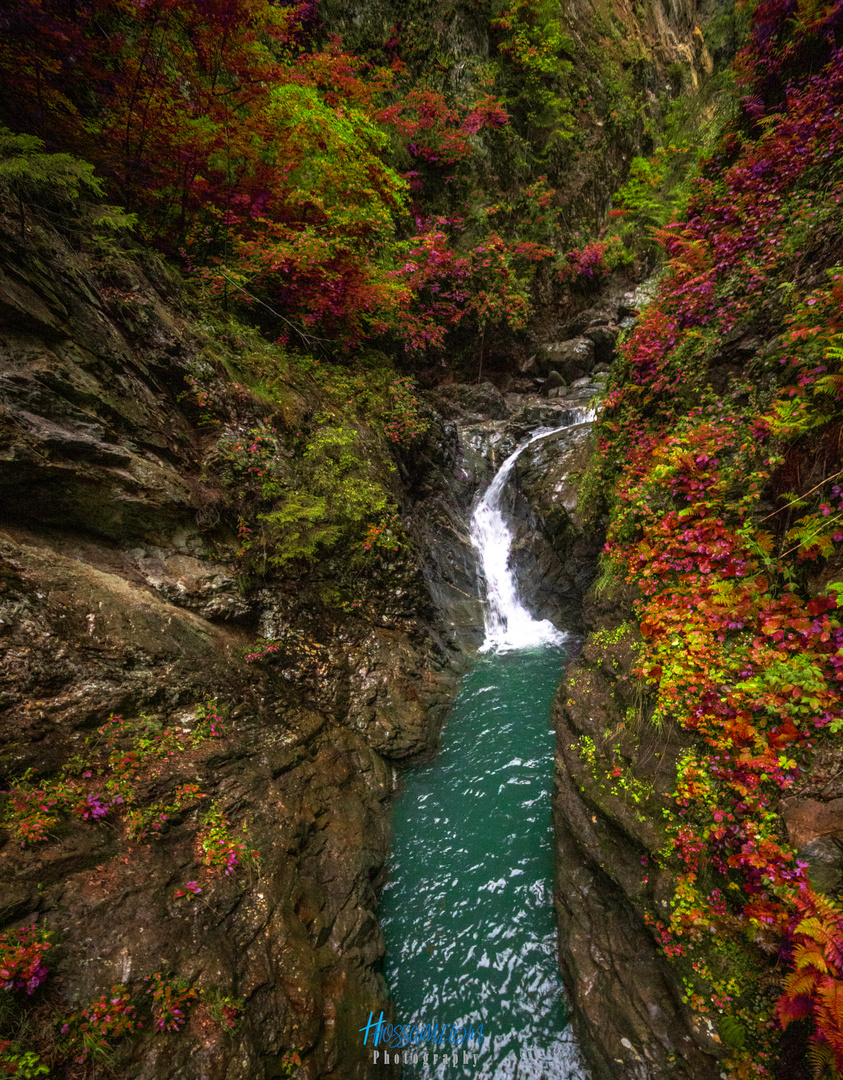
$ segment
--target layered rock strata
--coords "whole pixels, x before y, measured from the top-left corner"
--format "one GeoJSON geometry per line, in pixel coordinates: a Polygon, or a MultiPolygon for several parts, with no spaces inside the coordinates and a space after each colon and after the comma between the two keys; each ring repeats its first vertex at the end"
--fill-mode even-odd
{"type": "MultiPolygon", "coordinates": [[[[215,425],[202,425],[186,391],[208,360],[173,280],[157,259],[100,253],[67,241],[34,220],[25,242],[9,231],[0,276],[0,713],[4,785],[25,781],[34,792],[58,781],[75,758],[102,799],[97,771],[115,748],[142,755],[132,777],[133,811],[156,822],[161,836],[127,833],[120,812],[50,821],[40,842],[23,846],[0,830],[0,931],[38,922],[52,932],[48,979],[26,1003],[38,1046],[49,1061],[60,1022],[118,983],[141,995],[155,976],[205,995],[179,1032],[144,1030],[115,1046],[114,1068],[138,1080],[195,1077],[259,1080],[285,1075],[284,1053],[297,1051],[306,1077],[363,1077],[370,1072],[359,1031],[369,1014],[390,1009],[378,963],[384,949],[375,911],[390,839],[390,804],[396,763],[431,754],[456,684],[450,650],[415,601],[418,584],[374,598],[366,617],[327,617],[318,597],[331,571],[244,588],[213,462],[219,451],[215,425]],[[229,873],[204,873],[200,826],[209,806],[225,817],[232,837],[257,855],[229,873]],[[223,737],[193,739],[197,710],[210,695],[222,716],[223,737]],[[138,734],[132,751],[96,733],[115,714],[138,734]],[[229,998],[243,1003],[236,1031],[228,1031],[206,1003],[229,998]],[[263,662],[245,660],[261,633],[281,643],[263,662]],[[163,740],[160,756],[137,739],[163,740]]],[[[246,434],[266,413],[266,406],[240,386],[220,398],[217,424],[246,434]]]]}

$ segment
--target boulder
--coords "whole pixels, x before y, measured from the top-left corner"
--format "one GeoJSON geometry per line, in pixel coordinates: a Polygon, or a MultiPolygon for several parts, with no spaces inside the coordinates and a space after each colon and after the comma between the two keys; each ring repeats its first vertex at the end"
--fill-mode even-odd
{"type": "MultiPolygon", "coordinates": [[[[523,406],[515,413],[507,426],[507,433],[511,433],[519,442],[536,429],[542,427],[557,427],[563,422],[564,412],[558,405],[552,405],[547,402],[531,401],[523,406]]],[[[566,392],[564,387],[558,387],[548,393],[547,397],[564,397],[566,392]]]]}
{"type": "Polygon", "coordinates": [[[566,332],[564,336],[569,338],[582,335],[586,329],[592,326],[613,324],[617,321],[618,313],[617,303],[607,296],[601,305],[590,308],[580,312],[566,324],[566,332]]]}
{"type": "Polygon", "coordinates": [[[595,360],[595,347],[593,341],[583,336],[566,341],[547,343],[539,350],[539,362],[545,373],[553,369],[558,370],[564,379],[568,382],[589,372],[593,367],[595,360]]]}
{"type": "Polygon", "coordinates": [[[618,313],[621,318],[637,316],[641,309],[647,305],[653,298],[657,290],[657,282],[655,278],[651,278],[639,285],[636,289],[626,293],[621,297],[618,307],[618,313]]]}
{"type": "Polygon", "coordinates": [[[551,370],[544,384],[544,392],[548,393],[552,390],[561,389],[565,389],[567,385],[565,380],[558,370],[551,370]]]}
{"type": "Polygon", "coordinates": [[[446,419],[455,419],[465,415],[491,419],[506,419],[509,413],[503,394],[489,381],[477,384],[467,384],[463,383],[440,387],[431,396],[435,397],[437,408],[446,419]]]}

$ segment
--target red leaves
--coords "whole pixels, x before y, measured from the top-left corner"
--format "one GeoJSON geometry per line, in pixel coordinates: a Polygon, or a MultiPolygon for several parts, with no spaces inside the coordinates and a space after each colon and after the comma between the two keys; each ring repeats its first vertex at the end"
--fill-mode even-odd
{"type": "Polygon", "coordinates": [[[559,275],[561,280],[581,289],[588,289],[604,280],[618,264],[623,254],[618,236],[606,241],[596,241],[586,244],[583,248],[570,251],[566,254],[566,263],[559,275]]]}
{"type": "Polygon", "coordinates": [[[501,103],[490,95],[486,94],[476,102],[462,121],[461,126],[462,130],[469,134],[475,134],[484,127],[500,127],[509,123],[509,116],[501,103]]]}
{"type": "MultiPolygon", "coordinates": [[[[390,142],[385,128],[395,128],[409,153],[434,172],[466,162],[477,153],[477,132],[509,122],[502,104],[486,92],[469,104],[451,105],[440,91],[410,86],[394,105],[382,109],[383,92],[401,93],[392,69],[376,69],[344,51],[336,37],[318,52],[306,38],[315,7],[310,1],[279,5],[270,0],[93,0],[79,8],[53,0],[19,0],[0,44],[0,78],[4,82],[6,112],[66,140],[66,148],[87,158],[118,188],[118,197],[142,216],[146,236],[171,253],[178,252],[213,297],[232,291],[248,304],[245,286],[272,310],[349,342],[393,328],[414,348],[441,343],[441,292],[432,281],[430,313],[416,320],[411,282],[389,270],[397,263],[399,230],[406,236],[406,181],[384,162],[390,142]],[[77,118],[72,101],[85,101],[86,114],[77,118]]],[[[512,258],[530,262],[547,256],[535,244],[499,255],[469,257],[468,281],[451,283],[460,318],[471,302],[479,319],[522,324],[530,307],[523,268],[510,274],[512,258]],[[496,286],[502,272],[508,286],[517,277],[517,288],[496,286]]]]}
{"type": "Polygon", "coordinates": [[[449,238],[448,231],[464,227],[461,219],[437,218],[420,224],[420,232],[413,240],[403,266],[390,275],[403,284],[404,289],[397,303],[398,316],[407,347],[412,350],[443,345],[447,329],[471,315],[480,323],[503,323],[512,328],[522,328],[531,309],[526,289],[530,269],[524,270],[524,264],[539,261],[552,255],[550,250],[529,242],[510,243],[494,232],[459,256],[449,238]]]}
{"type": "Polygon", "coordinates": [[[809,615],[816,616],[828,611],[833,610],[837,607],[837,599],[834,594],[817,596],[811,599],[805,607],[809,615]]]}
{"type": "Polygon", "coordinates": [[[465,114],[448,105],[442,92],[429,88],[412,88],[403,100],[380,111],[376,116],[383,124],[395,127],[405,140],[410,154],[433,165],[452,165],[473,155],[475,149],[468,137],[486,127],[499,127],[508,123],[509,118],[502,104],[489,94],[482,95],[465,114]]]}
{"type": "MultiPolygon", "coordinates": [[[[809,1017],[813,1011],[813,1002],[811,997],[806,995],[799,995],[787,994],[781,996],[776,1003],[775,1010],[776,1017],[783,1028],[787,1027],[789,1023],[809,1017]]],[[[804,983],[807,987],[814,988],[814,981],[804,983]]]]}
{"type": "Polygon", "coordinates": [[[46,980],[48,972],[43,960],[45,954],[51,947],[49,940],[50,932],[33,924],[4,932],[0,936],[0,989],[7,991],[26,990],[27,994],[32,994],[38,986],[46,980]]]}
{"type": "MultiPolygon", "coordinates": [[[[759,925],[791,942],[796,966],[776,1011],[782,1023],[812,1017],[815,1042],[827,1046],[843,1069],[843,910],[818,898],[788,846],[774,809],[781,795],[810,764],[817,729],[843,727],[843,636],[835,596],[808,597],[799,587],[798,559],[825,559],[843,539],[843,527],[835,520],[840,489],[807,492],[816,502],[781,538],[758,507],[780,465],[776,441],[825,430],[836,437],[843,275],[792,301],[790,325],[767,364],[782,370],[782,394],[759,416],[757,404],[739,408],[719,389],[708,368],[746,327],[777,323],[772,286],[803,289],[793,278],[793,250],[817,242],[825,218],[836,220],[843,197],[843,55],[830,31],[843,25],[843,6],[802,0],[759,0],[751,42],[745,51],[746,112],[758,125],[726,136],[721,153],[703,166],[684,223],[673,223],[658,234],[670,260],[658,293],[620,349],[629,374],[606,399],[599,435],[606,476],[616,475],[606,552],[644,595],[639,614],[645,646],[638,671],[652,679],[657,713],[693,734],[694,768],[685,759],[677,783],[677,810],[670,836],[684,865],[677,884],[671,930],[689,944],[713,910],[692,886],[697,862],[707,860],[736,884],[730,907],[743,924],[759,925]],[[689,388],[701,384],[704,405],[688,407],[689,388]]],[[[734,388],[752,392],[753,371],[734,375],[734,388]]]]}

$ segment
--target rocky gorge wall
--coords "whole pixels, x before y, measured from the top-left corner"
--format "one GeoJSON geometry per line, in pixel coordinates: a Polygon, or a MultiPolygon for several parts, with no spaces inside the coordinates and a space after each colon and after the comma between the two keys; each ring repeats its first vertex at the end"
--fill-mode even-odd
{"type": "MultiPolygon", "coordinates": [[[[192,378],[207,358],[206,341],[165,266],[151,255],[100,254],[38,222],[25,242],[11,229],[0,281],[2,372],[0,583],[3,775],[32,831],[26,838],[7,814],[2,840],[2,929],[38,924],[52,935],[44,959],[50,975],[25,1002],[34,1047],[61,1077],[74,1072],[59,1026],[117,985],[141,996],[161,977],[174,994],[189,990],[182,1030],[155,1031],[152,1017],[130,1040],[114,1040],[113,1066],[136,1078],[286,1076],[285,1053],[300,1053],[303,1077],[368,1076],[359,1038],[360,1017],[390,1009],[378,967],[383,950],[376,906],[390,840],[390,802],[398,766],[433,754],[463,661],[454,646],[470,650],[483,638],[478,583],[467,525],[473,498],[517,445],[537,429],[570,424],[606,378],[593,350],[572,370],[565,359],[592,323],[612,340],[620,313],[636,310],[634,296],[579,318],[516,392],[502,393],[490,383],[443,386],[425,397],[431,427],[412,455],[401,458],[403,521],[418,553],[418,570],[398,588],[376,583],[361,614],[328,608],[323,599],[331,568],[242,582],[242,555],[216,475],[226,432],[250,432],[260,420],[284,429],[286,416],[220,369],[216,423],[196,411],[192,378]],[[202,853],[203,822],[210,807],[223,816],[242,856],[231,875],[206,867],[202,853]],[[107,794],[117,758],[128,761],[128,807],[107,794]],[[82,808],[60,814],[50,801],[69,783],[82,808]],[[219,1002],[240,1002],[234,1031],[220,1021],[219,1002]],[[201,736],[209,700],[224,735],[201,736]],[[259,640],[276,643],[260,657],[259,640]],[[133,813],[147,830],[128,827],[133,813]]],[[[525,452],[509,484],[519,582],[541,615],[568,629],[581,629],[580,602],[593,574],[600,537],[585,533],[576,514],[576,487],[588,453],[585,426],[564,429],[525,452]]]]}
{"type": "MultiPolygon", "coordinates": [[[[98,1066],[70,1040],[97,998],[125,987],[146,1017],[143,1029],[112,1041],[108,1067],[137,1079],[269,1080],[290,1074],[289,1052],[301,1055],[303,1077],[354,1078],[370,1075],[358,1032],[368,1014],[391,1011],[378,965],[384,951],[376,911],[390,839],[390,800],[400,765],[433,755],[466,650],[483,634],[476,576],[466,525],[474,494],[529,431],[561,423],[604,383],[619,328],[638,308],[635,297],[586,310],[568,323],[543,310],[538,340],[519,347],[499,385],[438,387],[426,400],[431,426],[426,438],[399,459],[392,490],[413,548],[360,584],[332,559],[258,578],[244,571],[244,535],[218,481],[229,445],[270,427],[279,433],[283,476],[294,474],[296,434],[326,400],[313,383],[314,405],[281,402],[245,384],[178,280],[149,252],[126,253],[57,229],[29,210],[24,227],[4,205],[0,275],[0,652],[0,788],[20,792],[20,814],[39,835],[0,831],[0,933],[36,924],[51,935],[43,958],[50,975],[24,1001],[25,1029],[14,1018],[8,1030],[66,1079],[98,1066]],[[230,874],[205,859],[211,809],[238,861],[230,874]],[[66,781],[78,803],[60,814],[50,800],[66,781]],[[119,767],[124,800],[121,807],[107,787],[119,767]],[[203,718],[211,707],[221,719],[212,737],[203,718]],[[164,1011],[167,999],[185,1014],[181,1021],[164,1011]]],[[[643,114],[608,132],[598,117],[625,94],[607,76],[625,71],[649,118],[658,114],[671,63],[689,67],[694,82],[711,67],[693,5],[601,8],[568,4],[567,25],[579,46],[576,76],[599,100],[581,125],[583,151],[555,158],[571,221],[600,217],[629,159],[645,145],[643,114]],[[595,49],[612,53],[608,69],[592,74],[588,59],[595,49]]],[[[576,488],[589,450],[577,434],[561,433],[522,456],[511,485],[519,582],[541,616],[578,631],[601,540],[576,515],[576,488]]],[[[663,1012],[676,991],[654,960],[651,995],[607,976],[599,1012],[574,993],[579,1032],[599,1068],[615,1069],[633,1029],[635,1047],[660,1039],[660,1020],[632,1021],[644,1000],[663,1012]]],[[[574,987],[590,987],[595,950],[639,964],[644,937],[597,946],[600,906],[584,901],[560,916],[572,944],[565,966],[574,987]]],[[[431,23],[449,57],[448,78],[467,87],[489,48],[463,17],[431,23]]],[[[663,1022],[670,1031],[664,1069],[676,1045],[693,1068],[708,1068],[710,1048],[677,1008],[663,1022]]],[[[564,854],[560,895],[590,897],[572,848],[564,854]]],[[[391,34],[394,5],[372,5],[353,13],[358,25],[377,17],[391,34]]],[[[606,936],[616,935],[626,909],[604,900],[606,936]]]]}
{"type": "Polygon", "coordinates": [[[665,843],[662,811],[670,805],[678,761],[689,741],[669,725],[657,730],[648,724],[635,671],[642,641],[631,612],[635,589],[627,586],[598,594],[592,589],[583,608],[588,635],[582,654],[567,670],[552,708],[557,744],[553,800],[555,843],[555,905],[559,930],[561,970],[570,994],[574,1028],[596,1080],[618,1076],[635,1080],[717,1080],[724,1049],[719,1033],[704,1024],[684,1005],[682,983],[666,960],[644,915],[648,910],[669,911],[673,890],[673,876],[654,867],[653,858],[665,843]],[[607,756],[624,767],[606,765],[607,756]]]}
{"type": "Polygon", "coordinates": [[[18,815],[35,830],[23,844],[7,818],[0,836],[1,929],[37,924],[53,935],[44,958],[50,977],[24,1000],[30,1049],[51,1062],[51,1076],[77,1075],[60,1023],[118,984],[142,998],[159,974],[175,996],[189,988],[182,1031],[157,1031],[151,1021],[130,1040],[115,1041],[112,1067],[130,1077],[270,1078],[289,1074],[283,1055],[296,1050],[303,1058],[302,1077],[367,1076],[360,1052],[360,1020],[389,1006],[377,964],[384,949],[374,910],[390,838],[389,807],[396,762],[432,752],[456,682],[449,646],[400,589],[372,600],[362,617],[325,609],[316,573],[244,589],[238,582],[238,546],[210,468],[222,429],[247,433],[261,417],[283,426],[283,419],[242,386],[228,388],[222,420],[203,429],[188,393],[204,349],[171,277],[155,257],[101,253],[34,220],[25,240],[6,225],[0,276],[0,604],[2,787],[15,786],[18,815]],[[242,851],[232,874],[204,865],[201,826],[210,807],[227,821],[227,850],[242,851]],[[63,778],[75,786],[83,810],[59,816],[51,801],[63,778]],[[246,661],[258,636],[284,642],[263,661],[246,661]],[[119,752],[125,806],[109,803],[108,778],[113,778],[119,752]],[[200,738],[202,707],[212,698],[218,737],[200,738]],[[219,1002],[240,999],[236,1030],[229,1031],[219,1002]],[[96,733],[115,714],[124,720],[116,742],[96,733]],[[131,812],[146,822],[146,834],[127,825],[131,812]]]}
{"type": "MultiPolygon", "coordinates": [[[[482,615],[467,522],[474,497],[509,453],[534,430],[569,423],[606,376],[590,361],[552,386],[525,374],[518,392],[502,393],[491,384],[443,386],[425,397],[430,428],[412,454],[400,456],[402,517],[417,554],[363,590],[362,612],[325,603],[337,571],[331,564],[244,580],[242,542],[218,478],[226,437],[253,433],[259,423],[289,430],[291,417],[217,365],[211,378],[208,341],[175,280],[156,256],[99,249],[33,218],[27,237],[8,226],[0,283],[1,506],[0,625],[4,810],[0,933],[35,925],[49,942],[32,994],[25,995],[26,1047],[51,1063],[52,1075],[70,1076],[94,1054],[69,1041],[101,995],[167,993],[186,1018],[176,1023],[153,1002],[144,1026],[122,1040],[104,1027],[111,1066],[132,1077],[280,1077],[291,1071],[284,1055],[299,1053],[302,1077],[368,1076],[358,1030],[369,1013],[391,1010],[378,966],[384,949],[376,909],[390,841],[390,802],[399,766],[433,755],[467,650],[482,640],[482,615]],[[224,822],[230,873],[207,862],[204,846],[211,812],[224,822]],[[196,404],[197,371],[216,397],[196,404]]],[[[597,551],[572,514],[588,428],[566,429],[526,452],[510,484],[520,587],[559,625],[576,628],[597,551]]],[[[556,357],[541,370],[560,371],[556,357]]]]}

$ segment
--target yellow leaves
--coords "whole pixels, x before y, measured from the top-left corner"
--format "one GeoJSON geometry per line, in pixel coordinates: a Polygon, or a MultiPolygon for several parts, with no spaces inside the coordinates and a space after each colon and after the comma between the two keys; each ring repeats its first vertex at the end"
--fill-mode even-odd
{"type": "Polygon", "coordinates": [[[843,392],[843,375],[832,374],[821,377],[817,380],[813,388],[815,394],[825,394],[836,395],[843,392]]]}
{"type": "Polygon", "coordinates": [[[809,945],[801,944],[795,949],[794,958],[796,972],[803,972],[812,967],[824,974],[828,973],[829,969],[823,952],[814,945],[809,945]]]}
{"type": "Polygon", "coordinates": [[[789,438],[794,438],[804,434],[820,424],[825,422],[824,418],[815,414],[804,399],[783,396],[778,398],[773,405],[773,413],[767,417],[771,435],[789,438]]]}
{"type": "Polygon", "coordinates": [[[799,923],[796,928],[795,934],[801,934],[809,938],[814,941],[824,945],[828,944],[831,939],[828,928],[821,919],[815,916],[810,916],[799,923]]]}
{"type": "Polygon", "coordinates": [[[774,538],[772,534],[760,530],[756,532],[754,539],[756,547],[764,554],[768,555],[772,553],[774,546],[774,538]]]}
{"type": "Polygon", "coordinates": [[[735,1056],[725,1059],[723,1063],[729,1070],[729,1075],[732,1080],[758,1080],[758,1071],[757,1062],[754,1054],[750,1050],[740,1052],[739,1056],[735,1056]]]}

